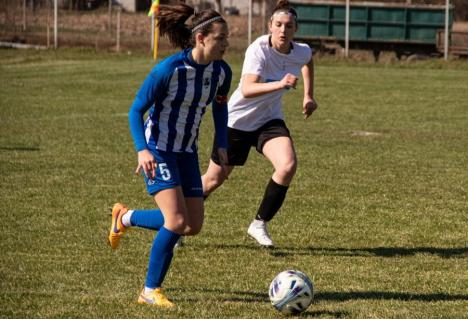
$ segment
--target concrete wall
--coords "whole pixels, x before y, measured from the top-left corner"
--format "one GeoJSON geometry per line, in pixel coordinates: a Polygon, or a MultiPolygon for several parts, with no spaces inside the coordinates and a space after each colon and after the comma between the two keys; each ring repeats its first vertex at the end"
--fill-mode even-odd
{"type": "Polygon", "coordinates": [[[148,10],[152,2],[152,0],[113,0],[116,2],[121,5],[124,10],[128,12],[132,12],[148,10]]]}
{"type": "Polygon", "coordinates": [[[137,7],[137,3],[136,5],[137,0],[118,0],[117,2],[121,5],[124,10],[130,12],[136,12],[137,7]]]}

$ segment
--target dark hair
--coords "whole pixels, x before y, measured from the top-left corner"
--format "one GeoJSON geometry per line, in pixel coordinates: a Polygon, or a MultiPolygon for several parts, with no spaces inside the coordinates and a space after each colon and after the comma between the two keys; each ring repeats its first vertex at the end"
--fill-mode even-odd
{"type": "Polygon", "coordinates": [[[284,12],[289,13],[294,16],[297,21],[297,12],[289,2],[288,0],[278,0],[274,9],[273,8],[272,18],[274,14],[278,12],[284,12]]]}
{"type": "Polygon", "coordinates": [[[159,8],[155,15],[159,28],[161,36],[166,36],[174,47],[178,47],[183,49],[195,46],[194,34],[201,32],[204,36],[208,34],[212,31],[212,26],[214,22],[222,23],[226,23],[226,22],[217,11],[209,9],[198,12],[195,12],[194,8],[182,2],[174,5],[159,5],[159,8]],[[199,27],[192,33],[192,29],[213,18],[220,16],[220,18],[199,27]],[[185,23],[191,16],[192,18],[188,24],[185,23]]]}

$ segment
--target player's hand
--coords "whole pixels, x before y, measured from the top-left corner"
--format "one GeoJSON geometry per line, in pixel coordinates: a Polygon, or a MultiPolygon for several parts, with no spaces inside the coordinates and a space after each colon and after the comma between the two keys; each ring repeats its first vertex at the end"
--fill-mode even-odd
{"type": "Polygon", "coordinates": [[[228,163],[228,159],[227,150],[224,148],[218,148],[218,156],[221,168],[222,168],[223,174],[226,180],[227,178],[228,180],[229,172],[228,163]]]}
{"type": "Polygon", "coordinates": [[[314,99],[306,98],[308,99],[304,99],[303,110],[304,118],[307,119],[318,107],[318,105],[314,99]]]}
{"type": "Polygon", "coordinates": [[[299,78],[294,75],[289,73],[287,73],[280,82],[281,83],[283,88],[289,89],[291,88],[295,89],[297,84],[298,79],[299,78]]]}
{"type": "Polygon", "coordinates": [[[156,175],[156,171],[157,163],[153,156],[149,150],[145,149],[146,150],[139,151],[138,154],[138,165],[135,171],[135,174],[139,174],[142,170],[147,178],[154,179],[156,175]]]}

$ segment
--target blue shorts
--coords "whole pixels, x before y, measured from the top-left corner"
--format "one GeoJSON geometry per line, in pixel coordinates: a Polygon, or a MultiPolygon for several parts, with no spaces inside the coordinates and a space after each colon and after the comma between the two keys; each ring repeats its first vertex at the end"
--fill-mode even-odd
{"type": "Polygon", "coordinates": [[[159,191],[176,187],[181,186],[185,197],[203,197],[203,193],[201,177],[199,167],[198,154],[195,152],[191,153],[185,152],[175,153],[177,152],[166,152],[159,150],[151,150],[152,155],[154,156],[157,163],[156,176],[154,179],[149,179],[148,177],[144,176],[146,186],[149,194],[154,196],[159,191]]]}

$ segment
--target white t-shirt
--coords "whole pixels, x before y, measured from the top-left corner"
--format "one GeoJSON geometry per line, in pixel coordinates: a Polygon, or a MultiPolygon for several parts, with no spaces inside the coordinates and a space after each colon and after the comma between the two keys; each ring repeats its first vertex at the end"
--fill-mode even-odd
{"type": "MultiPolygon", "coordinates": [[[[269,35],[263,35],[255,40],[246,50],[242,73],[242,76],[246,74],[260,75],[260,82],[267,82],[280,81],[288,72],[299,77],[302,67],[309,62],[312,56],[312,49],[306,44],[292,42],[292,49],[289,54],[281,53],[269,45],[269,35]]],[[[288,89],[279,90],[266,94],[250,98],[246,98],[241,94],[242,77],[239,85],[231,97],[228,103],[228,126],[237,129],[245,131],[254,131],[269,121],[275,119],[284,119],[281,100],[282,96],[288,89]]]]}

